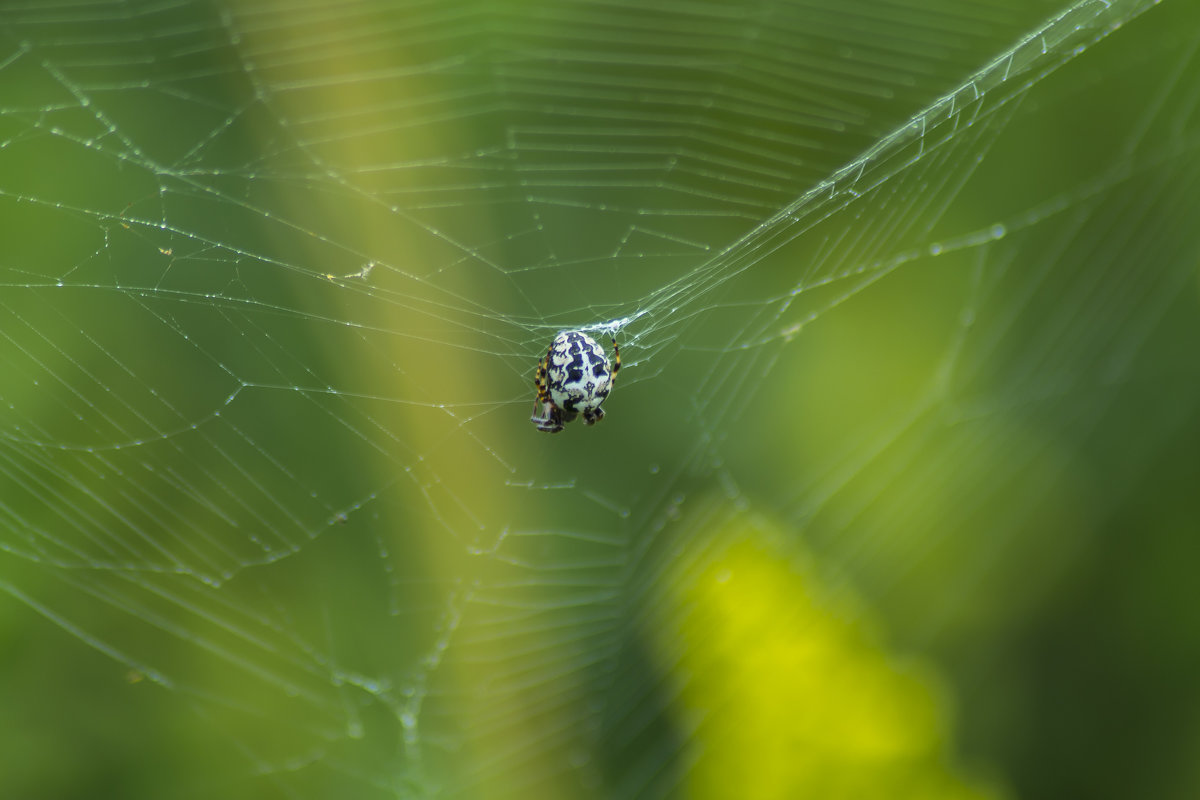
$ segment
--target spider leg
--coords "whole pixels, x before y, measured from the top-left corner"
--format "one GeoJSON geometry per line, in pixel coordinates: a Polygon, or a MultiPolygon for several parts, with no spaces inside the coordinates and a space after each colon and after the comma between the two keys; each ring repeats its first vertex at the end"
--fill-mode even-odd
{"type": "Polygon", "coordinates": [[[615,384],[615,378],[621,367],[621,363],[619,347],[615,336],[611,337],[614,350],[614,357],[613,366],[610,375],[610,380],[611,384],[615,384]]]}
{"type": "Polygon", "coordinates": [[[561,411],[551,398],[547,380],[548,361],[550,357],[549,351],[539,364],[535,379],[535,388],[537,392],[535,399],[535,411],[530,421],[538,426],[538,430],[545,432],[554,433],[562,431],[564,425],[561,411]]]}
{"type": "Polygon", "coordinates": [[[550,401],[547,377],[549,352],[539,363],[535,378],[535,388],[537,392],[537,401],[550,401]]]}

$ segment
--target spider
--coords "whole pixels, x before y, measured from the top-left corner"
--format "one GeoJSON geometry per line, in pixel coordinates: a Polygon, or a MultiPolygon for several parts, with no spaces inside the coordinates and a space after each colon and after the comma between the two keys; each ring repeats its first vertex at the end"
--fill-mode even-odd
{"type": "Polygon", "coordinates": [[[616,339],[611,336],[615,355],[611,364],[602,347],[588,335],[580,331],[563,331],[556,336],[538,367],[535,382],[537,393],[535,401],[535,413],[531,420],[542,432],[557,433],[582,413],[585,424],[591,425],[604,418],[604,410],[600,407],[613,388],[615,377],[621,366],[619,349],[616,339]]]}

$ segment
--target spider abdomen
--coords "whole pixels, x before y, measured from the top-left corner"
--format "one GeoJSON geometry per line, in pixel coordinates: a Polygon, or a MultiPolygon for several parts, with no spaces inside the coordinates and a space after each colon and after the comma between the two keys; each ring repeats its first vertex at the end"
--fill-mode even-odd
{"type": "Polygon", "coordinates": [[[590,408],[598,408],[611,391],[612,372],[609,360],[601,346],[586,334],[575,331],[559,333],[550,348],[546,382],[551,398],[555,404],[567,410],[581,411],[590,408]]]}
{"type": "Polygon", "coordinates": [[[610,362],[603,348],[587,334],[580,331],[563,331],[556,336],[539,367],[536,385],[542,413],[531,418],[541,431],[560,432],[565,423],[573,420],[582,412],[586,424],[592,424],[604,417],[601,405],[611,392],[615,375],[620,368],[620,354],[614,338],[614,361],[610,362]]]}

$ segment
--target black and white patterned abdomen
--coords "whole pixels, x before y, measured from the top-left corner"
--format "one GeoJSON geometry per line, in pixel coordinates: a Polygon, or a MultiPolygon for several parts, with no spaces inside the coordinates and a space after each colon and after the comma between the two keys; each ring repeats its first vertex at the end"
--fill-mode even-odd
{"type": "Polygon", "coordinates": [[[612,374],[610,362],[602,347],[588,335],[577,331],[560,332],[551,345],[546,379],[549,392],[554,403],[568,413],[598,408],[610,393],[612,385],[612,374]]]}

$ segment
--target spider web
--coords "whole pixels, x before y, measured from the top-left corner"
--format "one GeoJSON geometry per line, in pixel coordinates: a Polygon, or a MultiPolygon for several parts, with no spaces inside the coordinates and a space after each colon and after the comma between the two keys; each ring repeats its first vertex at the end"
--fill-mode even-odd
{"type": "Polygon", "coordinates": [[[724,521],[754,512],[789,530],[776,547],[819,554],[833,572],[883,602],[896,636],[954,660],[975,630],[1007,630],[1087,540],[1085,523],[1116,507],[1132,479],[1197,419],[1195,182],[1197,20],[1186,4],[1141,1],[880,3],[314,3],[8,3],[0,14],[0,207],[6,233],[0,264],[0,586],[38,631],[59,631],[103,654],[97,686],[125,671],[164,727],[197,717],[220,734],[199,745],[286,796],[662,796],[681,791],[695,765],[686,726],[661,733],[672,707],[663,667],[647,668],[647,628],[668,584],[702,572],[730,546],[724,521]],[[529,424],[534,366],[556,332],[567,328],[618,337],[624,364],[602,425],[543,436],[529,424]],[[1019,574],[1030,581],[1022,599],[999,613],[979,596],[1019,574]]]}

